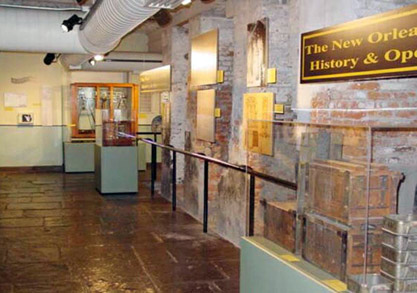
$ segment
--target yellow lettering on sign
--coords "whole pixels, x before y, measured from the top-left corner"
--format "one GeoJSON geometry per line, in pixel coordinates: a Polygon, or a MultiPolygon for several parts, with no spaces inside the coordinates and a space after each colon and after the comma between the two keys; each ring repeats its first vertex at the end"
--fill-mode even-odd
{"type": "Polygon", "coordinates": [[[411,27],[413,28],[397,30],[397,28],[393,28],[391,31],[387,32],[379,32],[379,31],[371,33],[368,37],[368,42],[372,44],[375,44],[383,42],[388,42],[394,40],[403,39],[417,36],[417,27],[411,27]]]}
{"type": "Polygon", "coordinates": [[[14,108],[10,107],[5,107],[4,110],[7,111],[14,111],[14,108]]]}
{"type": "Polygon", "coordinates": [[[332,50],[341,49],[346,49],[352,47],[357,47],[361,45],[363,41],[363,38],[357,38],[359,39],[345,40],[341,40],[343,39],[333,41],[332,44],[332,50]]]}
{"type": "Polygon", "coordinates": [[[385,54],[384,57],[386,61],[393,62],[398,61],[403,64],[408,63],[408,61],[414,58],[417,58],[417,50],[413,51],[411,50],[407,50],[401,51],[397,49],[390,49],[392,50],[388,50],[385,54]]]}

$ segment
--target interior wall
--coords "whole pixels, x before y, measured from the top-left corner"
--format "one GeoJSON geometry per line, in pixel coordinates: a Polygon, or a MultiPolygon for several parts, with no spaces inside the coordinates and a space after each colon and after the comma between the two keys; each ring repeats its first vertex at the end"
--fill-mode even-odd
{"type": "Polygon", "coordinates": [[[71,124],[70,115],[70,96],[69,85],[74,82],[127,82],[127,74],[123,73],[91,72],[67,72],[56,62],[47,67],[43,62],[44,54],[20,53],[12,53],[0,52],[0,59],[0,167],[56,166],[63,165],[62,142],[69,138],[69,129],[67,125],[71,124]],[[52,90],[52,125],[42,125],[42,90],[43,86],[52,90]],[[4,93],[17,93],[27,95],[27,107],[15,108],[4,108],[4,93]],[[18,113],[27,112],[34,114],[34,126],[17,126],[17,119],[18,113]],[[17,80],[14,84],[12,78],[17,80]]]}
{"type": "Polygon", "coordinates": [[[63,70],[59,64],[53,64],[47,67],[43,63],[43,54],[20,54],[0,52],[0,66],[1,70],[0,77],[0,167],[13,166],[41,166],[50,165],[54,166],[62,164],[62,129],[61,131],[62,119],[61,111],[62,103],[62,82],[63,70]],[[43,126],[41,117],[42,113],[41,108],[42,87],[46,86],[52,90],[52,102],[53,106],[52,121],[53,126],[43,126]],[[27,95],[27,107],[17,108],[4,108],[4,93],[18,93],[27,95]],[[28,112],[34,114],[34,126],[17,126],[17,119],[18,113],[28,112]],[[11,78],[18,79],[17,83],[12,82],[11,78]]]}
{"type": "MultiPolygon", "coordinates": [[[[401,108],[412,105],[417,106],[416,99],[417,84],[414,79],[397,79],[361,82],[345,82],[304,85],[299,84],[299,71],[300,37],[301,33],[376,14],[417,2],[417,0],[400,0],[396,1],[374,0],[228,0],[215,3],[226,3],[226,8],[218,6],[216,11],[206,11],[198,17],[192,17],[177,26],[163,31],[161,45],[165,62],[173,65],[174,74],[172,104],[171,143],[178,147],[205,153],[241,165],[248,164],[256,169],[295,182],[297,152],[279,149],[279,142],[274,144],[274,152],[284,154],[288,160],[246,152],[242,124],[243,94],[247,92],[273,92],[275,96],[275,103],[285,104],[285,115],[275,115],[275,119],[295,119],[300,121],[330,123],[348,123],[354,125],[403,124],[414,125],[417,120],[417,112],[405,112],[401,108]],[[206,144],[195,140],[195,93],[189,87],[189,63],[190,49],[187,42],[193,36],[203,32],[204,28],[215,27],[216,17],[222,17],[233,22],[231,37],[233,41],[233,47],[229,49],[221,48],[233,56],[230,64],[232,69],[231,96],[232,110],[230,124],[231,129],[226,141],[217,140],[215,144],[206,144]],[[246,51],[247,41],[247,25],[265,17],[269,19],[269,67],[278,69],[278,82],[262,88],[250,88],[246,87],[247,59],[246,51]],[[395,107],[394,111],[386,116],[376,111],[385,107],[395,107]],[[345,114],[346,110],[370,110],[365,114],[345,114]],[[228,155],[221,156],[219,150],[223,147],[228,147],[228,155]],[[328,114],[338,109],[344,111],[342,115],[328,114]],[[175,31],[183,32],[175,38],[175,31]],[[183,45],[177,49],[178,43],[183,45]]],[[[239,218],[246,213],[246,206],[232,204],[236,202],[246,203],[247,190],[242,190],[240,186],[245,186],[245,180],[225,173],[210,170],[210,228],[236,244],[244,233],[246,226],[245,220],[234,222],[231,218],[239,218]],[[219,202],[220,198],[225,199],[223,203],[219,202]]],[[[199,202],[203,184],[201,166],[193,160],[184,159],[184,194],[189,200],[182,200],[182,207],[193,215],[199,215],[199,202]]],[[[404,159],[407,154],[417,158],[416,154],[405,151],[401,154],[393,144],[387,149],[375,150],[375,161],[388,164],[390,168],[405,170],[404,159]],[[393,158],[397,156],[402,163],[398,164],[393,158]],[[384,160],[383,153],[390,154],[384,160]]],[[[264,198],[290,199],[296,196],[294,192],[257,180],[256,193],[264,198]]],[[[169,175],[170,157],[166,155],[165,162],[165,185],[169,186],[169,175]]],[[[256,198],[256,223],[262,222],[263,210],[256,198]]],[[[219,27],[227,34],[230,27],[219,27]]],[[[169,198],[169,187],[163,193],[169,198]]],[[[413,158],[409,165],[417,166],[413,158]]],[[[277,134],[274,139],[278,142],[280,138],[277,134]]],[[[257,230],[262,234],[262,228],[257,230]]],[[[416,170],[409,170],[410,174],[416,170]]]]}

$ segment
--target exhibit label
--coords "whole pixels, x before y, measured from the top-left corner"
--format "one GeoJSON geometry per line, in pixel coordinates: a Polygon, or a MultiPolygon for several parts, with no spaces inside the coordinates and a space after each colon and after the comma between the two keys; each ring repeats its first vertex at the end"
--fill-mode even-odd
{"type": "Polygon", "coordinates": [[[398,77],[417,76],[417,5],[412,5],[404,8],[343,24],[302,34],[301,43],[301,83],[307,83],[343,80],[353,80],[398,77]]]}

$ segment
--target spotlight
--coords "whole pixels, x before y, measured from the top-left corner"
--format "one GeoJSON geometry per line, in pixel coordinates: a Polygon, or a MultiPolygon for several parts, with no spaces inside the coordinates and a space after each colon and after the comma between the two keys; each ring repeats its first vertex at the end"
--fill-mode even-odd
{"type": "Polygon", "coordinates": [[[45,65],[49,65],[54,62],[56,55],[55,57],[55,53],[47,53],[43,60],[43,61],[45,65]]]}
{"type": "Polygon", "coordinates": [[[94,56],[94,60],[97,61],[103,61],[104,59],[104,55],[98,54],[94,56]]]}
{"type": "Polygon", "coordinates": [[[184,0],[180,3],[185,6],[191,3],[193,1],[191,0],[184,0]]]}
{"type": "Polygon", "coordinates": [[[63,21],[61,27],[64,32],[68,32],[72,30],[73,29],[75,25],[79,25],[81,24],[83,19],[75,14],[68,19],[63,21]]]}
{"type": "Polygon", "coordinates": [[[91,66],[95,66],[96,62],[97,61],[93,58],[92,58],[88,61],[91,66]]]}

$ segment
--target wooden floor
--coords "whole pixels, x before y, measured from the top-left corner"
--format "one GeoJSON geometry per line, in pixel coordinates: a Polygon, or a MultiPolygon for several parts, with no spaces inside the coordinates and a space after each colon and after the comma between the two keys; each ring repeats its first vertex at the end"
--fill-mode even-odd
{"type": "Polygon", "coordinates": [[[215,235],[202,233],[202,225],[182,211],[172,212],[170,204],[161,198],[150,200],[147,176],[140,175],[140,196],[122,195],[102,196],[94,189],[94,176],[89,174],[35,173],[22,173],[0,172],[0,292],[158,292],[239,292],[239,249],[215,235]]]}

